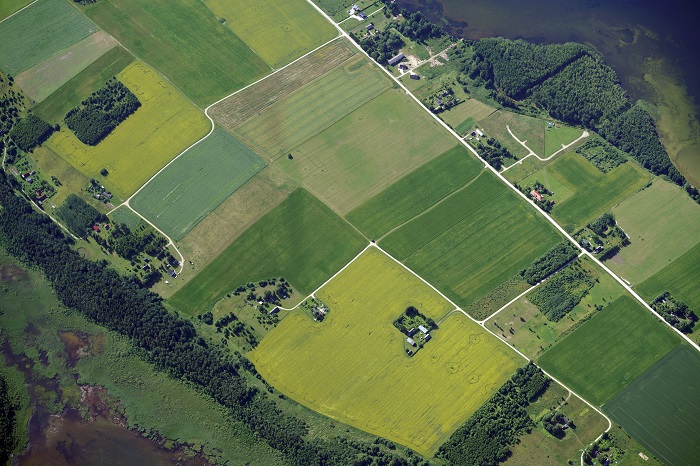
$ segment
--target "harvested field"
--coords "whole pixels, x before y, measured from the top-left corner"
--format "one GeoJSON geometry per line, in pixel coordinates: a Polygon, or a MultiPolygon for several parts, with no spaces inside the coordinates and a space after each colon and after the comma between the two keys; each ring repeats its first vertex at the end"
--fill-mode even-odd
{"type": "Polygon", "coordinates": [[[231,134],[218,127],[210,136],[187,151],[147,184],[131,201],[132,207],[138,211],[174,240],[180,239],[222,202],[265,166],[265,162],[256,154],[231,134]]]}
{"type": "Polygon", "coordinates": [[[117,77],[136,95],[142,105],[137,111],[118,126],[115,130],[96,146],[88,146],[79,141],[71,131],[64,127],[52,136],[46,145],[88,177],[99,179],[120,198],[127,198],[161,168],[191,144],[206,134],[209,128],[209,121],[189,101],[151,68],[141,62],[135,62],[122,71],[117,77]],[[104,178],[99,173],[104,167],[109,171],[108,177],[104,178]]]}
{"type": "Polygon", "coordinates": [[[294,156],[293,160],[282,159],[277,162],[285,172],[298,181],[341,215],[346,214],[423,164],[438,156],[454,146],[455,142],[441,125],[417,107],[414,101],[402,91],[390,89],[346,116],[338,122],[291,151],[294,156]]]}
{"type": "Polygon", "coordinates": [[[346,218],[368,237],[378,239],[392,229],[416,216],[477,176],[482,167],[463,145],[458,145],[418,168],[348,214],[346,218]]]}
{"type": "Polygon", "coordinates": [[[231,244],[213,261],[193,279],[170,299],[170,303],[179,310],[191,315],[201,312],[216,300],[237,287],[251,281],[283,276],[299,293],[308,294],[339,270],[365,246],[365,239],[346,222],[306,191],[299,189],[257,222],[231,244]]]}
{"type": "Polygon", "coordinates": [[[290,151],[317,134],[390,87],[391,83],[376,66],[363,56],[357,55],[342,64],[290,94],[261,110],[258,115],[235,128],[235,133],[257,152],[272,161],[287,155],[290,151]]]}
{"type": "Polygon", "coordinates": [[[611,418],[623,426],[627,432],[647,448],[666,465],[685,465],[700,464],[700,406],[697,402],[700,383],[700,356],[697,351],[686,345],[679,346],[632,383],[605,406],[606,412],[610,414],[611,418]]]}
{"type": "Polygon", "coordinates": [[[164,74],[176,86],[199,106],[204,107],[262,77],[270,71],[269,67],[239,38],[228,28],[220,22],[201,0],[111,0],[94,3],[84,9],[86,15],[111,34],[136,55],[164,74]]]}
{"type": "Polygon", "coordinates": [[[371,248],[318,292],[317,297],[331,309],[323,322],[315,322],[300,310],[294,311],[266,336],[249,357],[263,377],[283,393],[304,405],[328,416],[407,446],[426,456],[433,454],[439,445],[511,376],[515,369],[526,362],[462,314],[454,313],[443,322],[438,330],[431,332],[433,338],[412,358],[407,357],[404,348],[406,337],[391,324],[411,304],[427,316],[436,318],[452,309],[448,303],[404,268],[374,248],[371,248]]]}
{"type": "Polygon", "coordinates": [[[301,59],[280,72],[271,75],[253,86],[233,95],[218,103],[209,109],[209,115],[218,123],[230,131],[247,120],[259,114],[259,112],[331,70],[356,54],[356,50],[344,39],[339,39],[312,54],[301,59]]]}
{"type": "Polygon", "coordinates": [[[97,27],[68,2],[64,0],[40,0],[0,24],[0,68],[5,72],[15,75],[47,59],[54,54],[70,46],[96,32],[97,27]]]}
{"type": "Polygon", "coordinates": [[[538,358],[538,365],[558,377],[561,381],[595,405],[600,406],[611,399],[665,355],[679,344],[681,340],[678,336],[661,323],[636,301],[624,294],[538,358]]]}
{"type": "Polygon", "coordinates": [[[68,111],[78,106],[84,99],[104,85],[109,79],[118,74],[127,66],[136,59],[122,47],[118,46],[109,50],[59,88],[33,109],[33,113],[45,121],[52,123],[60,122],[68,111]]]}
{"type": "Polygon", "coordinates": [[[252,2],[245,0],[204,0],[207,7],[218,17],[224,19],[226,25],[272,68],[278,68],[329,40],[337,34],[336,29],[305,0],[259,0],[252,2]]]}
{"type": "Polygon", "coordinates": [[[73,77],[111,49],[117,46],[117,42],[104,31],[99,31],[26,70],[15,77],[16,81],[25,93],[36,102],[41,102],[73,77]]]}

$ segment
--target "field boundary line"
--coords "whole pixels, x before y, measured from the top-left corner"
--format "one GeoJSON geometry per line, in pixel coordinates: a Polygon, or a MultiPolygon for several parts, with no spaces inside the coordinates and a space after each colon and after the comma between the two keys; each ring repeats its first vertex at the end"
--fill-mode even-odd
{"type": "Polygon", "coordinates": [[[13,13],[2,20],[0,22],[1,23],[16,15],[22,11],[28,8],[34,4],[39,0],[35,0],[33,1],[27,5],[26,5],[13,13]]]}

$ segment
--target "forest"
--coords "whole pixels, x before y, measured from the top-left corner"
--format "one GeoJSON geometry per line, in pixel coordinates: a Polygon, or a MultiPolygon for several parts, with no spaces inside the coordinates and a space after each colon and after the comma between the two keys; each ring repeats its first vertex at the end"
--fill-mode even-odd
{"type": "Polygon", "coordinates": [[[538,397],[547,388],[550,381],[538,367],[531,362],[523,368],[519,368],[513,376],[452,435],[440,448],[436,456],[454,465],[495,466],[506,459],[510,452],[510,446],[515,444],[522,433],[530,430],[534,425],[525,408],[538,397]]]}
{"type": "Polygon", "coordinates": [[[500,170],[503,164],[504,159],[517,159],[506,147],[502,146],[500,142],[493,138],[488,138],[485,143],[482,141],[477,142],[476,147],[481,157],[488,163],[496,169],[500,170]]]}
{"type": "Polygon", "coordinates": [[[138,99],[128,88],[115,78],[111,78],[102,88],[92,94],[77,107],[69,111],[64,118],[66,124],[81,142],[92,146],[96,145],[117,127],[123,121],[137,110],[141,105],[138,99]]]}
{"type": "Polygon", "coordinates": [[[430,464],[411,453],[403,457],[381,444],[348,440],[340,437],[306,440],[307,428],[303,422],[280,411],[266,393],[249,384],[241,372],[252,365],[244,358],[237,358],[222,351],[219,346],[207,343],[197,332],[192,323],[166,310],[160,297],[108,267],[104,261],[94,262],[84,259],[71,248],[72,241],[46,216],[35,211],[24,197],[16,191],[19,186],[16,180],[0,170],[0,242],[10,254],[29,266],[36,267],[43,272],[62,304],[83,314],[93,321],[130,339],[143,358],[170,376],[190,383],[224,407],[231,416],[245,424],[251,431],[284,454],[289,464],[302,465],[391,464],[416,466],[430,464]]]}
{"type": "Polygon", "coordinates": [[[548,251],[542,256],[536,260],[528,267],[520,272],[520,276],[530,285],[534,285],[558,270],[578,256],[579,250],[571,243],[565,240],[558,244],[548,251]]]}
{"type": "Polygon", "coordinates": [[[62,220],[68,230],[79,237],[84,237],[89,228],[95,224],[102,221],[107,221],[106,217],[75,194],[70,194],[63,203],[56,211],[56,215],[62,220]]]}
{"type": "Polygon", "coordinates": [[[40,145],[53,134],[54,128],[33,114],[29,114],[21,120],[14,124],[9,133],[10,138],[23,151],[28,152],[40,145]]]}
{"type": "Polygon", "coordinates": [[[15,446],[14,430],[16,419],[16,403],[11,394],[3,374],[0,374],[0,464],[8,464],[15,446]]]}

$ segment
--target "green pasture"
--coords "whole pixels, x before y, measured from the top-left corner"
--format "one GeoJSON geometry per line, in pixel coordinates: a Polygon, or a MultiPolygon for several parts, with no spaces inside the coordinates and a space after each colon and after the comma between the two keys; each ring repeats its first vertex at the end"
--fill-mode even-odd
{"type": "Polygon", "coordinates": [[[458,145],[410,173],[383,191],[349,213],[346,218],[369,238],[379,238],[394,228],[409,220],[431,206],[475,177],[481,171],[481,164],[475,160],[463,145],[458,145]]]}
{"type": "Polygon", "coordinates": [[[247,45],[216,18],[201,0],[109,0],[99,1],[84,8],[85,14],[120,41],[126,48],[165,75],[187,96],[200,106],[204,107],[269,73],[270,69],[247,45]]]}
{"type": "Polygon", "coordinates": [[[111,49],[118,45],[116,41],[104,31],[98,31],[48,58],[26,70],[15,77],[17,83],[27,95],[37,102],[41,102],[73,77],[111,49]]]}
{"type": "Polygon", "coordinates": [[[228,292],[250,281],[282,276],[300,293],[308,294],[339,270],[360,251],[365,244],[365,240],[347,223],[305,190],[299,189],[257,222],[225,249],[222,253],[170,299],[170,303],[180,311],[193,315],[203,311],[206,307],[228,292]]]}
{"type": "Polygon", "coordinates": [[[612,207],[628,198],[650,181],[651,175],[640,167],[633,163],[625,163],[604,174],[579,154],[571,152],[563,155],[519,183],[524,186],[531,185],[538,179],[548,189],[554,192],[555,205],[551,213],[561,226],[572,231],[582,227],[604,213],[609,212],[612,207]]]}
{"type": "Polygon", "coordinates": [[[315,294],[331,310],[322,323],[315,322],[300,310],[294,311],[266,336],[249,357],[263,377],[284,394],[304,405],[330,417],[407,446],[426,456],[433,454],[439,445],[508,379],[515,369],[526,362],[459,312],[449,316],[432,335],[432,339],[410,359],[404,349],[406,337],[391,322],[412,304],[427,316],[437,318],[451,310],[449,303],[404,268],[376,249],[370,248],[346,269],[315,294]]]}
{"type": "Polygon", "coordinates": [[[19,10],[32,2],[34,0],[4,0],[0,5],[0,21],[6,18],[19,10]]]}
{"type": "Polygon", "coordinates": [[[635,287],[636,291],[648,301],[652,301],[657,296],[666,291],[670,291],[674,298],[681,300],[697,313],[700,309],[700,242],[680,257],[635,287]]]}
{"type": "Polygon", "coordinates": [[[499,110],[492,113],[488,116],[478,121],[487,138],[492,137],[497,140],[519,159],[527,155],[530,152],[526,149],[512,137],[507,128],[509,127],[512,132],[519,140],[524,141],[529,148],[541,157],[543,157],[545,146],[545,135],[547,124],[545,120],[511,112],[506,110],[499,110]]]}
{"type": "Polygon", "coordinates": [[[700,463],[700,405],[696,401],[700,395],[700,356],[697,351],[686,345],[682,345],[677,347],[604,406],[605,410],[614,421],[622,425],[628,432],[666,465],[687,465],[700,463]]]}
{"type": "Polygon", "coordinates": [[[537,154],[543,157],[547,157],[561,150],[563,146],[568,145],[581,136],[583,132],[580,128],[572,127],[559,123],[557,123],[550,128],[545,125],[544,142],[544,147],[543,154],[537,154]]]}
{"type": "Polygon", "coordinates": [[[556,243],[560,241],[560,237],[534,209],[525,206],[520,198],[497,180],[490,172],[485,171],[477,179],[448,197],[431,209],[400,227],[380,242],[381,246],[443,292],[460,306],[466,308],[475,301],[528,266],[556,243]]]}
{"type": "Polygon", "coordinates": [[[265,166],[265,162],[256,154],[234,136],[218,127],[212,134],[178,158],[141,189],[131,202],[132,206],[174,240],[180,239],[186,234],[203,218],[265,166]]]}
{"type": "Polygon", "coordinates": [[[126,225],[130,230],[134,230],[143,224],[143,220],[133,211],[129,208],[125,206],[119,206],[114,210],[110,212],[110,217],[114,222],[118,222],[126,225]]]}
{"type": "Polygon", "coordinates": [[[610,400],[656,362],[680,343],[679,337],[661,323],[637,302],[627,295],[623,295],[594,316],[583,325],[539,357],[538,364],[595,405],[600,406],[610,400]]]}
{"type": "MultiPolygon", "coordinates": [[[[299,89],[260,111],[258,116],[251,118],[233,131],[260,154],[272,161],[286,155],[302,143],[325,129],[388,88],[390,83],[380,70],[363,56],[358,55],[299,89]]],[[[360,138],[356,133],[353,137],[360,138]]]]}
{"type": "MultiPolygon", "coordinates": [[[[684,190],[673,184],[657,178],[651,186],[636,194],[612,209],[618,223],[630,238],[631,244],[625,247],[607,264],[618,275],[636,285],[647,279],[666,267],[700,242],[700,206],[687,196],[684,190]]],[[[686,272],[672,280],[682,279],[686,272]]]]}
{"type": "Polygon", "coordinates": [[[133,56],[119,45],[109,50],[68,81],[62,85],[33,109],[33,113],[47,122],[56,123],[60,121],[68,111],[78,106],[84,99],[104,85],[109,79],[118,74],[134,60],[133,56]]]}
{"type": "Polygon", "coordinates": [[[455,131],[461,135],[467,134],[465,132],[473,127],[476,122],[483,120],[498,110],[473,98],[469,98],[452,109],[440,113],[440,118],[455,129],[455,131]]]}
{"type": "Polygon", "coordinates": [[[279,68],[287,63],[333,38],[337,33],[334,27],[305,0],[260,0],[253,2],[242,0],[205,0],[206,6],[219,18],[259,56],[272,68],[279,68]]]}
{"type": "Polygon", "coordinates": [[[96,32],[96,26],[68,2],[64,0],[38,0],[37,2],[15,15],[0,24],[0,69],[14,76],[96,32]]]}
{"type": "Polygon", "coordinates": [[[131,64],[117,75],[118,79],[134,93],[142,105],[110,134],[96,146],[88,146],[79,141],[71,131],[64,126],[47,141],[47,146],[88,177],[98,179],[117,196],[124,199],[137,190],[167,163],[208,132],[209,122],[201,112],[166,80],[145,64],[139,61],[131,64]],[[104,167],[110,174],[104,178],[100,173],[104,167]]]}
{"type": "Polygon", "coordinates": [[[403,92],[396,89],[389,89],[292,151],[294,160],[283,159],[278,162],[281,168],[341,215],[345,215],[415,169],[453,147],[455,142],[438,122],[419,109],[415,102],[403,92]]]}

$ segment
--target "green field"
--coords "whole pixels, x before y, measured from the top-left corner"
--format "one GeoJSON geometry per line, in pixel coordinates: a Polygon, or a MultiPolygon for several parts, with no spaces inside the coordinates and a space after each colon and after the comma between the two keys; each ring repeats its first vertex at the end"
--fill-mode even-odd
{"type": "Polygon", "coordinates": [[[396,89],[390,89],[348,115],[332,126],[293,150],[294,160],[281,160],[279,164],[285,172],[298,181],[341,215],[345,215],[415,169],[453,147],[455,142],[438,122],[422,111],[408,95],[396,89]]]}
{"type": "Polygon", "coordinates": [[[605,411],[631,435],[646,447],[659,459],[667,465],[694,465],[700,463],[700,405],[696,402],[700,393],[700,356],[697,351],[683,344],[672,351],[608,403],[605,406],[605,411]]]}
{"type": "Polygon", "coordinates": [[[445,111],[440,114],[440,118],[451,126],[461,135],[471,128],[476,122],[484,119],[498,110],[481,102],[473,98],[471,98],[449,110],[445,111]]]}
{"type": "Polygon", "coordinates": [[[558,122],[556,125],[550,128],[546,127],[544,138],[544,153],[541,157],[547,157],[561,150],[564,145],[568,145],[581,136],[583,131],[578,128],[567,126],[558,122]]]}
{"type": "Polygon", "coordinates": [[[335,28],[305,0],[260,0],[253,2],[242,0],[204,0],[207,7],[218,17],[226,20],[225,24],[272,68],[279,68],[296,58],[330,40],[337,34],[335,28]]]}
{"type": "Polygon", "coordinates": [[[52,55],[96,32],[96,26],[65,0],[39,0],[28,8],[0,24],[0,69],[13,75],[17,74],[48,58],[52,55]]]}
{"type": "Polygon", "coordinates": [[[269,67],[240,39],[224,25],[220,23],[203,2],[196,0],[108,0],[89,5],[83,10],[90,18],[120,41],[126,48],[164,74],[186,95],[198,105],[203,107],[252,82],[269,72],[269,67]]]}
{"type": "Polygon", "coordinates": [[[41,102],[73,77],[111,49],[117,46],[117,42],[104,31],[99,31],[76,43],[28,69],[16,76],[16,81],[27,95],[37,102],[41,102]]]}
{"type": "Polygon", "coordinates": [[[560,157],[519,183],[524,186],[531,185],[538,180],[554,193],[555,206],[551,213],[560,225],[573,231],[584,226],[633,194],[647,183],[652,176],[634,163],[625,163],[604,174],[579,154],[571,152],[560,157]]]}
{"type": "Polygon", "coordinates": [[[698,282],[700,275],[700,242],[698,244],[667,266],[634,288],[635,290],[649,302],[665,291],[670,291],[674,298],[681,300],[697,313],[700,309],[700,288],[698,282]]]}
{"type": "Polygon", "coordinates": [[[346,218],[368,237],[378,239],[392,229],[411,219],[472,179],[479,173],[481,166],[463,145],[458,145],[410,173],[383,191],[348,214],[346,218]]]}
{"type": "Polygon", "coordinates": [[[268,334],[249,356],[262,376],[283,393],[303,404],[328,416],[405,445],[428,456],[497,389],[525,361],[460,313],[453,314],[432,334],[433,338],[412,358],[407,357],[404,348],[405,336],[390,323],[411,304],[428,316],[436,318],[452,309],[448,303],[404,268],[374,248],[370,249],[317,293],[317,297],[331,309],[323,323],[317,323],[299,310],[293,312],[268,334]]]}
{"type": "MultiPolygon", "coordinates": [[[[700,230],[700,206],[691,200],[681,188],[660,179],[655,179],[651,187],[645,189],[614,208],[612,211],[618,223],[630,238],[631,244],[625,247],[609,262],[608,266],[618,275],[636,285],[655,274],[683,255],[700,241],[698,234],[700,230]]],[[[672,280],[680,279],[684,274],[672,280]]]]}
{"type": "Polygon", "coordinates": [[[680,339],[670,330],[630,297],[625,295],[619,298],[541,356],[537,362],[545,370],[557,376],[560,380],[595,405],[600,406],[610,400],[662,357],[680,343],[680,339]]]}
{"type": "Polygon", "coordinates": [[[123,205],[110,212],[110,217],[113,221],[125,224],[129,229],[134,230],[140,226],[144,222],[141,218],[128,207],[123,205]]]}
{"type": "Polygon", "coordinates": [[[308,294],[339,270],[360,251],[365,244],[365,240],[353,228],[305,190],[301,189],[291,194],[288,198],[257,222],[228,247],[191,281],[171,298],[170,303],[181,311],[194,315],[228,292],[250,281],[282,276],[288,280],[292,286],[303,294],[308,294]]]}
{"type": "Polygon", "coordinates": [[[4,19],[32,2],[34,0],[4,0],[0,5],[0,20],[4,19]]]}
{"type": "Polygon", "coordinates": [[[489,172],[484,172],[473,182],[450,196],[422,215],[415,218],[390,234],[380,243],[385,249],[443,292],[460,306],[465,308],[538,258],[561,238],[533,209],[525,206],[520,198],[503,185],[489,172]]]}
{"type": "Polygon", "coordinates": [[[265,166],[265,162],[256,154],[235,137],[223,129],[217,128],[211,135],[190,149],[161,172],[132,199],[131,205],[170,237],[176,240],[181,239],[186,234],[203,218],[265,166]]]}
{"type": "Polygon", "coordinates": [[[478,121],[486,137],[493,137],[511,151],[518,159],[528,155],[529,151],[526,149],[511,136],[507,128],[509,128],[518,139],[525,142],[528,147],[537,154],[543,157],[545,147],[545,133],[547,124],[545,120],[515,113],[505,110],[498,110],[487,117],[478,121]]]}
{"type": "Polygon", "coordinates": [[[134,62],[116,76],[136,95],[143,105],[96,146],[88,146],[79,141],[71,131],[64,127],[45,144],[88,177],[103,180],[104,185],[119,197],[126,198],[135,191],[162,167],[190,145],[206,134],[210,123],[189,101],[151,68],[141,62],[134,62]],[[104,179],[100,174],[101,168],[107,168],[109,175],[104,179]]]}
{"type": "Polygon", "coordinates": [[[108,51],[59,88],[33,109],[33,113],[47,122],[56,123],[60,121],[69,110],[78,106],[84,99],[104,85],[111,77],[115,76],[133,61],[134,57],[122,47],[115,47],[108,51]]]}
{"type": "Polygon", "coordinates": [[[259,153],[271,160],[287,155],[290,151],[342,118],[388,88],[390,83],[380,70],[363,56],[358,55],[259,112],[258,116],[250,119],[235,129],[235,133],[259,153]]]}
{"type": "Polygon", "coordinates": [[[89,184],[89,178],[82,174],[74,167],[46,146],[41,146],[34,149],[29,156],[37,165],[43,174],[49,178],[54,175],[59,181],[62,186],[57,186],[57,191],[48,201],[47,205],[54,205],[58,207],[71,193],[75,193],[100,210],[100,203],[91,197],[89,193],[83,191],[89,184]]]}

